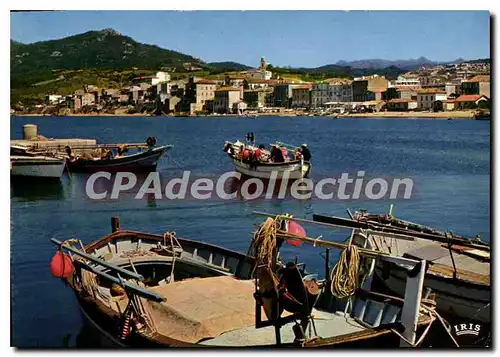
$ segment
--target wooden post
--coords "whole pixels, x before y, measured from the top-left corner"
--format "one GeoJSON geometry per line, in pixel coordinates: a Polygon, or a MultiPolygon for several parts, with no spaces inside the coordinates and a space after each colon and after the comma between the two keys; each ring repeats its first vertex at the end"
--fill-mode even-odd
{"type": "Polygon", "coordinates": [[[116,231],[120,230],[120,224],[119,217],[117,216],[115,216],[111,218],[111,223],[112,233],[116,232],[116,231]]]}

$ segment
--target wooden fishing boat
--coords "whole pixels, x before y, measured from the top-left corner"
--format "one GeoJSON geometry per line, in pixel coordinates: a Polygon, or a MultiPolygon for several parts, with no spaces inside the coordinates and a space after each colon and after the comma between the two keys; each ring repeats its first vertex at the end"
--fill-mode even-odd
{"type": "MultiPolygon", "coordinates": [[[[282,264],[277,257],[277,251],[273,249],[277,271],[252,256],[203,242],[177,238],[174,232],[157,235],[119,229],[115,219],[114,232],[85,246],[78,240],[73,239],[63,242],[51,239],[60,249],[51,263],[52,273],[64,279],[75,294],[84,317],[104,337],[118,346],[147,347],[271,347],[277,346],[361,348],[371,346],[394,347],[418,344],[417,334],[425,333],[435,319],[430,308],[421,302],[421,291],[425,263],[405,258],[379,257],[407,263],[414,268],[407,278],[407,287],[404,299],[375,293],[362,288],[357,288],[349,298],[342,299],[332,296],[329,278],[322,280],[307,274],[304,266],[297,263],[282,264]],[[71,258],[64,254],[62,250],[69,252],[71,258]]],[[[286,231],[279,230],[280,244],[289,239],[309,242],[314,239],[297,236],[286,227],[286,231]]],[[[360,254],[373,254],[360,249],[360,254]]],[[[330,262],[326,257],[326,272],[330,262]]]]}
{"type": "Polygon", "coordinates": [[[34,178],[41,179],[60,179],[64,172],[66,166],[64,158],[42,153],[36,154],[30,152],[27,148],[20,146],[11,146],[10,165],[10,175],[13,177],[34,178]]]}
{"type": "Polygon", "coordinates": [[[157,165],[160,159],[167,151],[173,147],[172,145],[167,145],[156,147],[156,137],[149,137],[145,143],[108,144],[94,145],[92,154],[88,152],[90,146],[78,147],[72,147],[66,146],[65,149],[68,159],[68,167],[71,172],[120,171],[129,171],[144,172],[156,170],[157,165]],[[126,155],[127,151],[136,149],[138,152],[132,154],[126,155]],[[79,152],[79,148],[85,150],[79,152]]]}
{"type": "Polygon", "coordinates": [[[271,159],[271,151],[254,145],[253,141],[244,143],[239,141],[233,142],[226,141],[222,150],[226,152],[233,162],[236,171],[248,177],[254,177],[262,179],[287,180],[294,180],[306,177],[310,174],[311,168],[311,163],[295,156],[296,151],[299,147],[292,147],[278,142],[274,145],[278,147],[287,148],[294,156],[285,158],[283,162],[273,162],[271,159]],[[255,158],[254,154],[256,150],[260,150],[261,154],[261,158],[255,158]],[[248,157],[245,156],[245,152],[249,153],[248,157]]]}
{"type": "MultiPolygon", "coordinates": [[[[473,239],[469,239],[411,222],[397,219],[390,214],[370,214],[365,211],[358,211],[352,216],[352,220],[336,217],[314,215],[314,221],[342,225],[360,229],[360,232],[367,229],[373,231],[368,239],[371,245],[379,251],[394,255],[416,259],[425,259],[429,265],[425,276],[424,287],[435,294],[438,311],[449,320],[459,323],[475,321],[487,324],[491,323],[490,248],[489,244],[473,239]],[[397,233],[405,235],[408,239],[398,239],[381,235],[381,232],[388,233],[397,233]]],[[[401,296],[404,292],[404,278],[409,269],[402,264],[396,264],[392,262],[378,261],[374,271],[374,288],[401,296]]]]}
{"type": "Polygon", "coordinates": [[[71,172],[84,172],[107,171],[155,171],[160,158],[173,146],[169,145],[162,146],[153,148],[149,148],[145,151],[123,156],[114,156],[92,158],[88,156],[81,155],[77,155],[74,157],[68,158],[68,167],[71,172]]]}

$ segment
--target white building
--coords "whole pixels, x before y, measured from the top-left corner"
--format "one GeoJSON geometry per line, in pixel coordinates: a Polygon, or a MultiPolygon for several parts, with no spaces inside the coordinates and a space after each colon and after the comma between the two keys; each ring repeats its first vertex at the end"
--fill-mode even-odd
{"type": "Polygon", "coordinates": [[[422,89],[417,92],[417,98],[418,108],[421,110],[443,110],[444,103],[447,99],[446,91],[439,89],[428,88],[430,89],[422,89]]]}
{"type": "Polygon", "coordinates": [[[159,83],[170,81],[170,74],[166,72],[157,72],[155,77],[152,79],[152,83],[151,83],[153,86],[159,83]]]}
{"type": "Polygon", "coordinates": [[[333,83],[335,84],[330,84],[328,88],[328,97],[327,102],[342,102],[342,83],[333,83]]]}
{"type": "Polygon", "coordinates": [[[420,85],[420,80],[416,77],[406,77],[402,75],[398,76],[397,80],[391,82],[391,86],[398,87],[419,87],[420,85]]]}
{"type": "Polygon", "coordinates": [[[329,84],[327,83],[316,83],[312,85],[311,96],[311,107],[314,108],[323,107],[325,103],[329,102],[329,84]]]}
{"type": "Polygon", "coordinates": [[[62,95],[58,95],[52,94],[54,95],[47,95],[45,99],[46,104],[58,104],[64,101],[65,99],[62,95]]]}

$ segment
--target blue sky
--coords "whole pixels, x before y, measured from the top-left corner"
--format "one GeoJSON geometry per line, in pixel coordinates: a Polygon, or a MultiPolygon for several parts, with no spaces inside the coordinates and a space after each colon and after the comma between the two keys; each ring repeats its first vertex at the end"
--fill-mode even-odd
{"type": "Polygon", "coordinates": [[[439,61],[453,60],[459,57],[466,59],[490,57],[490,35],[489,12],[484,11],[262,11],[59,11],[51,12],[11,13],[11,39],[25,43],[29,43],[51,39],[56,39],[92,30],[112,28],[140,42],[157,45],[163,48],[175,50],[200,58],[207,62],[218,61],[234,61],[257,67],[261,56],[265,56],[269,63],[282,66],[317,66],[334,63],[340,60],[353,60],[378,58],[390,60],[416,58],[422,56],[439,61]]]}

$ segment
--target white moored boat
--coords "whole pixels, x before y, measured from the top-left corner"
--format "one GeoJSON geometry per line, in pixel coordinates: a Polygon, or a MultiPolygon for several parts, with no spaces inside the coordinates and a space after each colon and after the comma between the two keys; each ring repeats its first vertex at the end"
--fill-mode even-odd
{"type": "Polygon", "coordinates": [[[302,157],[298,159],[295,155],[291,158],[286,157],[283,162],[273,162],[270,151],[256,146],[252,143],[246,144],[240,141],[233,143],[227,141],[224,146],[224,150],[232,160],[236,171],[246,176],[264,179],[288,179],[292,180],[307,177],[311,169],[311,165],[309,161],[304,161],[302,157]],[[262,155],[257,159],[254,154],[259,149],[262,155]],[[248,151],[249,155],[244,155],[244,151],[248,151]]]}
{"type": "Polygon", "coordinates": [[[66,164],[65,158],[61,157],[55,157],[38,153],[33,153],[27,150],[27,148],[19,146],[11,146],[10,165],[10,170],[11,176],[20,177],[33,177],[42,178],[59,179],[63,174],[66,164]]]}
{"type": "Polygon", "coordinates": [[[59,179],[63,174],[65,166],[65,159],[61,159],[42,156],[29,157],[25,156],[10,156],[11,164],[11,176],[31,177],[50,178],[59,179]]]}

